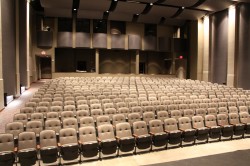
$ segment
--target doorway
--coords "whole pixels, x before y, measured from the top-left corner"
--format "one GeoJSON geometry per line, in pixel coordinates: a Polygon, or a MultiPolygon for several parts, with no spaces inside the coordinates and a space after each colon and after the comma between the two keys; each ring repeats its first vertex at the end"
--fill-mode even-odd
{"type": "Polygon", "coordinates": [[[145,62],[140,62],[139,65],[139,74],[145,74],[146,70],[145,72],[145,62]]]}
{"type": "Polygon", "coordinates": [[[52,77],[51,62],[51,58],[49,57],[40,57],[40,67],[41,75],[41,79],[51,79],[52,77]]]}

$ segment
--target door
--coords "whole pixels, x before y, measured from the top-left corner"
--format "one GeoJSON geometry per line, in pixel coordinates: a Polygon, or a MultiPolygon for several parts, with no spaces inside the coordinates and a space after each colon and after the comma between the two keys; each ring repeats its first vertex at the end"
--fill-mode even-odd
{"type": "Polygon", "coordinates": [[[49,57],[40,57],[40,62],[41,74],[41,78],[44,79],[51,79],[52,77],[51,62],[51,58],[49,57]]]}
{"type": "Polygon", "coordinates": [[[139,74],[145,74],[145,62],[140,62],[139,65],[139,74]]]}

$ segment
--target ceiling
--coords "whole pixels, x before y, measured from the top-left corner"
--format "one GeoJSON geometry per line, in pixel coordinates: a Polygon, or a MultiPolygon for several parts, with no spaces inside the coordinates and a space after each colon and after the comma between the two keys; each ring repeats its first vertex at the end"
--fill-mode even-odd
{"type": "Polygon", "coordinates": [[[204,15],[220,11],[226,9],[231,5],[240,2],[250,2],[250,0],[32,0],[31,4],[35,10],[43,11],[43,15],[47,17],[71,17],[76,14],[77,18],[98,19],[105,19],[118,21],[135,22],[158,24],[172,25],[176,26],[180,26],[184,24],[186,20],[196,20],[204,16],[204,15]]]}

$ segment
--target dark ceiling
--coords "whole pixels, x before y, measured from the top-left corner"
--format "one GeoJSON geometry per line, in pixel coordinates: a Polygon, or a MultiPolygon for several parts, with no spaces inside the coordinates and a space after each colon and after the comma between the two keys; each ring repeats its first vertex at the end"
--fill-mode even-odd
{"type": "Polygon", "coordinates": [[[220,11],[226,9],[231,5],[240,2],[250,2],[250,0],[32,0],[31,3],[32,7],[37,11],[41,13],[46,17],[71,17],[75,14],[77,18],[98,19],[105,19],[119,21],[148,23],[155,24],[160,24],[180,26],[187,20],[196,20],[208,14],[220,11]]]}

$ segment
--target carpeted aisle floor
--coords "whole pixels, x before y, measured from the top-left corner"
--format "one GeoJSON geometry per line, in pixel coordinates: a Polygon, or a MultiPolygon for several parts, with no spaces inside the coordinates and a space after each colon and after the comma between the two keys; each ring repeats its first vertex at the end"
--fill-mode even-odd
{"type": "Polygon", "coordinates": [[[149,165],[152,166],[249,166],[250,164],[250,150],[239,150],[232,152],[219,154],[207,156],[205,157],[201,157],[188,159],[176,161],[168,162],[156,164],[149,165]]]}

